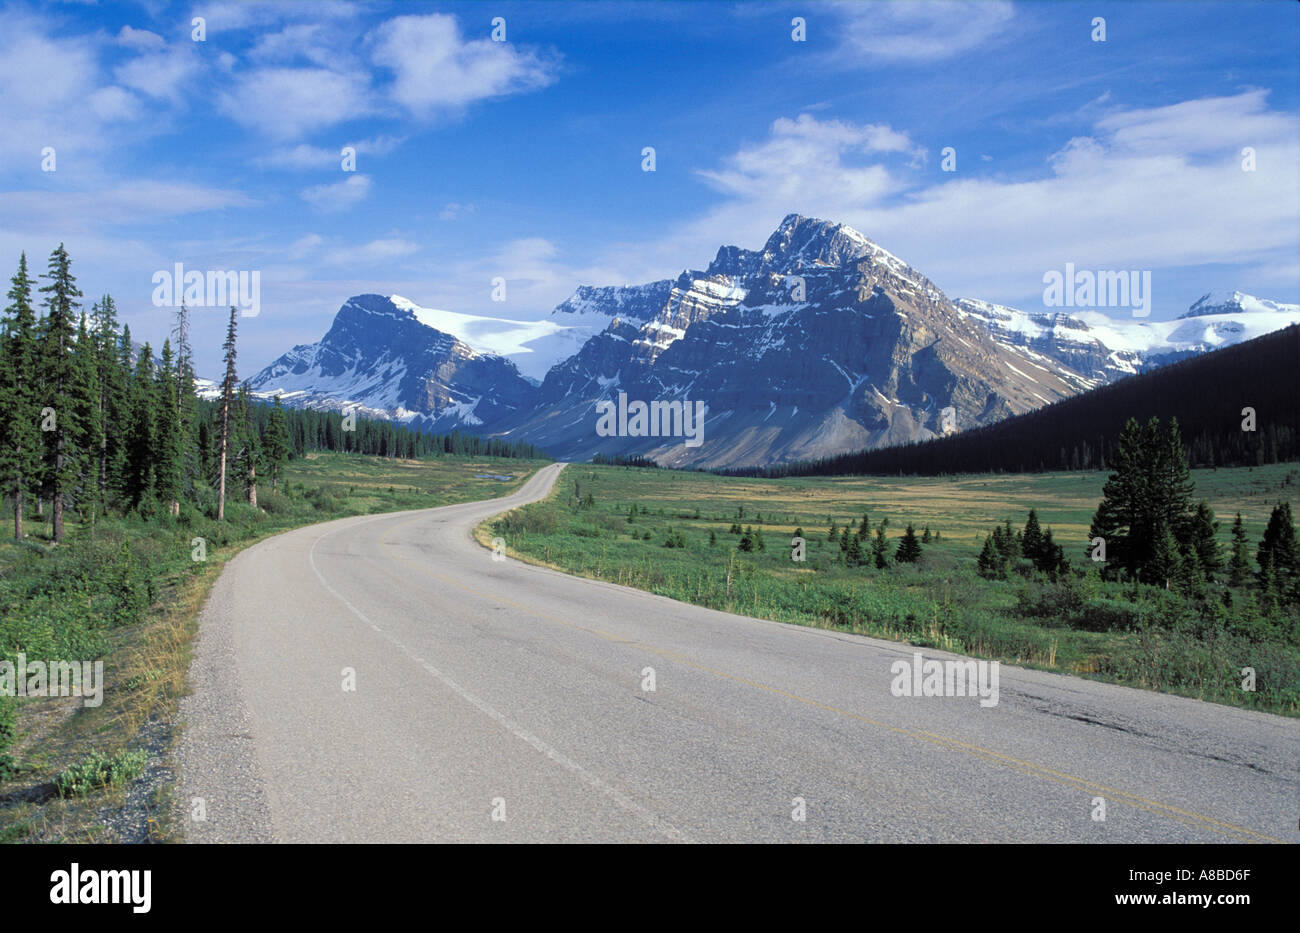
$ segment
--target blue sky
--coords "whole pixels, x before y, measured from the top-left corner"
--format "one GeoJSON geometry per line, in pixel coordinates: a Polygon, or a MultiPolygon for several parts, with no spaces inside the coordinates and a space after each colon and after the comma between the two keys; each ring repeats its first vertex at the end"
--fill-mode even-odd
{"type": "MultiPolygon", "coordinates": [[[[318,340],[347,296],[363,292],[398,293],[426,306],[519,319],[541,318],[579,284],[637,283],[705,266],[724,242],[757,248],[787,212],[847,222],[932,278],[944,291],[1041,311],[1044,272],[1063,268],[1152,270],[1154,320],[1176,316],[1206,290],[1237,288],[1265,298],[1300,301],[1300,128],[1295,50],[1300,44],[1298,3],[620,3],[601,3],[345,4],[4,3],[0,18],[0,270],[8,278],[22,249],[39,268],[58,241],[66,242],[86,298],[112,292],[136,339],[162,343],[170,311],[152,306],[153,273],[173,267],[260,271],[262,313],[241,320],[240,375],[248,376],[294,344],[318,340]],[[342,147],[357,149],[356,172],[341,170],[342,147]],[[656,172],[641,171],[643,146],[656,148],[656,172]],[[491,301],[493,277],[507,280],[506,302],[491,301]],[[489,37],[496,16],[506,19],[506,43],[489,37]],[[793,17],[805,18],[807,41],[792,41],[793,17]],[[956,172],[942,171],[942,148],[956,150],[956,172]],[[1256,171],[1241,171],[1244,147],[1255,150],[1256,171]],[[1092,41],[1096,16],[1105,17],[1106,42],[1092,41]],[[205,19],[205,41],[193,41],[193,17],[205,19]],[[45,147],[55,150],[55,171],[41,171],[45,147]]],[[[217,373],[223,313],[195,312],[199,371],[217,373]]]]}

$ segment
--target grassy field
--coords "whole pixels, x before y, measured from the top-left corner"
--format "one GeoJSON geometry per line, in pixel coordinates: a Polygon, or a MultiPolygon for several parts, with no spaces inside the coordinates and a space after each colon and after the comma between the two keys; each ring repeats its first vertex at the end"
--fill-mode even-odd
{"type": "MultiPolygon", "coordinates": [[[[480,527],[480,540],[501,534],[515,556],[587,576],[625,584],[701,605],[764,618],[849,631],[1294,715],[1300,712],[1300,627],[1292,611],[1259,618],[1248,592],[1216,593],[1213,605],[1197,605],[1165,590],[1102,581],[1084,557],[1087,530],[1107,475],[1099,472],[935,478],[869,477],[763,480],[674,471],[575,464],[567,468],[551,497],[480,527]],[[976,575],[975,557],[993,525],[1009,519],[1018,531],[1033,507],[1080,574],[1055,583],[1033,573],[993,582],[976,575]],[[908,522],[940,536],[925,547],[922,563],[878,569],[844,566],[838,542],[827,541],[829,525],[860,521],[865,510],[872,526],[887,517],[891,554],[908,522]],[[748,552],[739,550],[735,526],[760,530],[765,547],[748,552]],[[791,537],[801,527],[808,543],[805,562],[792,561],[791,537]],[[1259,672],[1256,692],[1240,690],[1240,669],[1249,665],[1259,672]]],[[[1220,537],[1226,546],[1233,514],[1241,511],[1254,549],[1273,505],[1300,492],[1300,465],[1195,471],[1196,495],[1209,501],[1221,520],[1220,537]]]]}
{"type": "Polygon", "coordinates": [[[165,821],[171,776],[167,765],[177,701],[186,692],[186,676],[199,610],[226,560],[256,540],[293,527],[345,516],[430,507],[498,496],[517,489],[540,462],[486,458],[448,457],[426,461],[402,461],[323,453],[292,462],[280,491],[271,495],[268,483],[259,487],[259,509],[228,501],[226,522],[219,524],[193,511],[178,518],[115,518],[83,526],[69,525],[69,539],[57,549],[49,544],[48,527],[29,515],[28,538],[22,545],[0,540],[0,657],[25,651],[29,658],[104,658],[103,705],[86,708],[78,697],[7,700],[0,728],[13,730],[13,744],[0,743],[0,841],[166,841],[172,834],[165,821]],[[86,769],[106,776],[90,793],[61,793],[58,778],[98,755],[112,764],[86,769]],[[194,538],[204,538],[205,560],[194,561],[194,538]],[[510,481],[482,478],[476,474],[510,474],[510,481]]]}

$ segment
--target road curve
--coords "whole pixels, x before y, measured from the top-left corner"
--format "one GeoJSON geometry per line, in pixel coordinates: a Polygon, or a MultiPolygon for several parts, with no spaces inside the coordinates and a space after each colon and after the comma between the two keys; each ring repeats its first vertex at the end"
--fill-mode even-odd
{"type": "Polygon", "coordinates": [[[553,464],[506,498],[421,511],[345,519],[286,532],[249,548],[227,564],[204,610],[177,752],[177,817],[188,842],[383,842],[496,841],[1149,842],[1297,842],[1297,725],[1294,720],[1003,665],[998,705],[984,708],[976,697],[894,697],[890,665],[913,656],[907,645],[740,617],[508,560],[499,563],[470,538],[472,527],[490,515],[546,495],[562,466],[553,464]],[[345,668],[355,672],[355,690],[344,690],[345,668]]]}

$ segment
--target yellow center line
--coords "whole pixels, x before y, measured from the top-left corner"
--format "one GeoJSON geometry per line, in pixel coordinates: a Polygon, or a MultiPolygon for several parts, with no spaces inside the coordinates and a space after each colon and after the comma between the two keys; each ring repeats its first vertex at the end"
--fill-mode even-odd
{"type": "MultiPolygon", "coordinates": [[[[1035,763],[935,733],[914,731],[706,666],[656,646],[635,642],[637,647],[674,662],[774,695],[885,729],[899,735],[969,754],[974,757],[1066,786],[1108,795],[1127,805],[1225,835],[1287,845],[1285,840],[1158,801],[1051,769],[1035,763]]],[[[433,579],[489,601],[506,604],[527,614],[613,642],[627,644],[627,639],[609,632],[584,626],[494,593],[486,592],[457,580],[433,572],[394,553],[387,542],[389,535],[420,520],[423,516],[417,516],[388,529],[379,539],[380,547],[389,558],[433,579]]],[[[402,578],[378,569],[397,580],[402,578]]]]}

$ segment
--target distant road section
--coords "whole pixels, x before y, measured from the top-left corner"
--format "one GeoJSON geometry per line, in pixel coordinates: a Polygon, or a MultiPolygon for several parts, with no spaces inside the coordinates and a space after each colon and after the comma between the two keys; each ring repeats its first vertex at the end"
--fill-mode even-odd
{"type": "MultiPolygon", "coordinates": [[[[1001,667],[997,705],[983,706],[978,697],[894,696],[892,664],[914,657],[907,645],[734,616],[493,556],[471,539],[472,527],[493,514],[546,496],[563,466],[552,464],[509,497],[415,512],[345,519],[292,531],[258,543],[228,563],[203,613],[178,754],[177,818],[190,842],[743,842],[1296,842],[1300,733],[1294,720],[1040,672],[1001,667]]],[[[954,657],[926,649],[927,660],[954,657]]]]}

